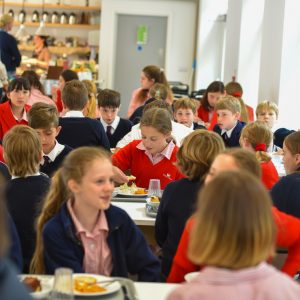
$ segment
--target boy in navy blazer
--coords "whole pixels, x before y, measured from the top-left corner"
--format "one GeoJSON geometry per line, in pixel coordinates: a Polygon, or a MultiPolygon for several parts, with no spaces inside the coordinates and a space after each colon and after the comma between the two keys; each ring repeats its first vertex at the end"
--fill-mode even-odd
{"type": "Polygon", "coordinates": [[[217,115],[217,123],[214,127],[213,130],[221,136],[224,142],[226,147],[240,147],[239,141],[242,129],[247,124],[239,120],[241,112],[241,106],[239,101],[237,98],[228,95],[228,96],[221,97],[218,101],[215,106],[215,110],[217,115]]]}
{"type": "Polygon", "coordinates": [[[120,104],[120,93],[116,91],[108,89],[103,89],[105,90],[101,90],[97,96],[98,105],[101,117],[100,121],[105,131],[110,144],[110,148],[115,148],[117,143],[129,132],[130,132],[133,125],[131,121],[121,118],[118,115],[120,104]]]}

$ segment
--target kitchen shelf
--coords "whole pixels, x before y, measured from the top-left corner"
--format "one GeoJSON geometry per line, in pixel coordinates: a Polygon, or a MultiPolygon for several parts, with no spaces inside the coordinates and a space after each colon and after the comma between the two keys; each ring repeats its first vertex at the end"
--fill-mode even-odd
{"type": "MultiPolygon", "coordinates": [[[[48,4],[44,4],[44,9],[51,9],[72,10],[91,11],[99,11],[101,10],[101,6],[89,6],[69,5],[63,5],[48,4]]],[[[24,8],[35,8],[39,9],[43,8],[43,5],[42,4],[30,3],[24,3],[24,8]]],[[[8,8],[11,6],[12,7],[23,7],[23,3],[7,2],[5,0],[5,7],[8,8]]],[[[0,1],[1,4],[3,2],[1,1],[0,1]]]]}
{"type": "MultiPolygon", "coordinates": [[[[72,24],[49,23],[45,23],[45,28],[64,28],[81,29],[96,30],[100,30],[100,24],[91,25],[89,24],[72,24]]],[[[30,27],[37,27],[41,24],[38,22],[25,22],[24,25],[30,27]]],[[[15,27],[20,25],[20,22],[14,22],[15,27]]]]}

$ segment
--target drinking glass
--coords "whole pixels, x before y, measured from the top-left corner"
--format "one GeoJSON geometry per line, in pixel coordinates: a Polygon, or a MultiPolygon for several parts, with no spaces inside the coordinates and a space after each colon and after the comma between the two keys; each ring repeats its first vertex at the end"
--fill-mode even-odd
{"type": "Polygon", "coordinates": [[[161,191],[160,180],[158,179],[150,179],[148,191],[148,196],[155,196],[160,197],[161,195],[161,191]]]}
{"type": "Polygon", "coordinates": [[[55,270],[55,272],[54,283],[52,292],[51,293],[51,299],[60,300],[72,300],[74,299],[73,292],[73,273],[72,269],[66,268],[59,268],[55,270]]]}

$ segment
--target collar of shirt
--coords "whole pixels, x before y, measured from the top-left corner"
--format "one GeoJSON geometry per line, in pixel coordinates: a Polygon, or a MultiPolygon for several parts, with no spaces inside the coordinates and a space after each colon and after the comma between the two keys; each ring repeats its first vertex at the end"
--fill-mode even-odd
{"type": "MultiPolygon", "coordinates": [[[[56,141],[55,146],[51,151],[50,153],[46,154],[44,154],[44,156],[48,156],[51,162],[53,162],[58,155],[62,152],[65,147],[65,146],[61,144],[56,141]]],[[[44,164],[44,159],[42,159],[42,163],[44,164]]]]}
{"type": "Polygon", "coordinates": [[[73,117],[84,118],[84,116],[82,112],[83,111],[79,111],[69,110],[71,111],[67,111],[63,117],[73,117]]]}
{"type": "Polygon", "coordinates": [[[226,133],[228,138],[230,138],[233,131],[237,124],[237,121],[235,125],[235,126],[229,130],[224,130],[223,128],[221,134],[222,136],[225,132],[226,133]]]}
{"type": "Polygon", "coordinates": [[[76,216],[72,206],[72,201],[68,199],[67,203],[67,207],[70,214],[78,235],[82,234],[83,233],[88,237],[94,238],[96,236],[102,231],[104,231],[108,232],[109,230],[107,220],[105,214],[103,210],[99,210],[98,218],[95,226],[93,230],[93,232],[90,232],[84,228],[76,216]]]}
{"type": "MultiPolygon", "coordinates": [[[[38,172],[34,174],[27,174],[26,173],[25,178],[31,176],[40,176],[41,175],[40,172],[38,172]]],[[[21,176],[16,176],[12,175],[11,178],[12,179],[14,179],[21,178],[21,176]]]]}
{"type": "Polygon", "coordinates": [[[15,120],[19,122],[23,120],[25,121],[29,121],[27,119],[27,114],[25,108],[24,106],[24,108],[22,118],[20,119],[16,116],[14,115],[12,109],[11,110],[12,113],[14,118],[15,118],[15,120]]]}
{"type": "Polygon", "coordinates": [[[101,117],[100,120],[104,128],[104,129],[106,133],[107,127],[108,126],[112,126],[113,130],[113,132],[114,132],[119,124],[120,120],[120,117],[118,116],[117,115],[115,119],[111,124],[107,124],[101,117]]]}
{"type": "Polygon", "coordinates": [[[154,155],[154,156],[149,152],[148,152],[144,146],[143,142],[142,141],[135,147],[140,150],[145,151],[145,154],[149,157],[150,161],[154,164],[156,164],[162,160],[164,158],[168,158],[166,159],[170,160],[174,147],[175,149],[175,145],[172,140],[161,152],[154,155]]]}

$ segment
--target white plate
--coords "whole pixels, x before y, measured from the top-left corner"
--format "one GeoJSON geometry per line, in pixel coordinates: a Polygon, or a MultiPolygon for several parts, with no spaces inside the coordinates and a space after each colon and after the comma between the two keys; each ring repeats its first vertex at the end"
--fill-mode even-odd
{"type": "Polygon", "coordinates": [[[186,274],[184,277],[185,281],[188,282],[189,282],[197,276],[199,276],[197,275],[201,272],[193,272],[186,274]]]}
{"type": "Polygon", "coordinates": [[[124,196],[128,197],[139,198],[144,198],[148,196],[147,194],[134,194],[130,192],[124,192],[120,191],[120,189],[119,188],[115,188],[115,190],[113,194],[116,193],[116,195],[124,196]]]}
{"type": "MultiPolygon", "coordinates": [[[[117,281],[116,281],[106,286],[108,287],[104,286],[105,289],[106,287],[106,291],[95,293],[82,293],[74,290],[74,295],[77,296],[85,296],[90,297],[104,295],[111,294],[117,292],[121,287],[120,283],[117,281]]],[[[79,276],[82,277],[86,276],[89,277],[93,277],[98,281],[103,281],[113,280],[113,278],[108,277],[100,275],[95,274],[81,273],[77,273],[73,275],[73,278],[75,278],[79,276]]],[[[100,286],[102,285],[100,284],[99,284],[100,286]]]]}
{"type": "Polygon", "coordinates": [[[35,275],[27,274],[29,275],[23,274],[24,275],[19,275],[20,282],[21,281],[26,277],[32,277],[36,278],[41,281],[42,290],[38,292],[31,292],[30,294],[33,298],[38,299],[43,299],[47,297],[50,293],[52,291],[53,285],[53,276],[41,275],[35,275]]]}

